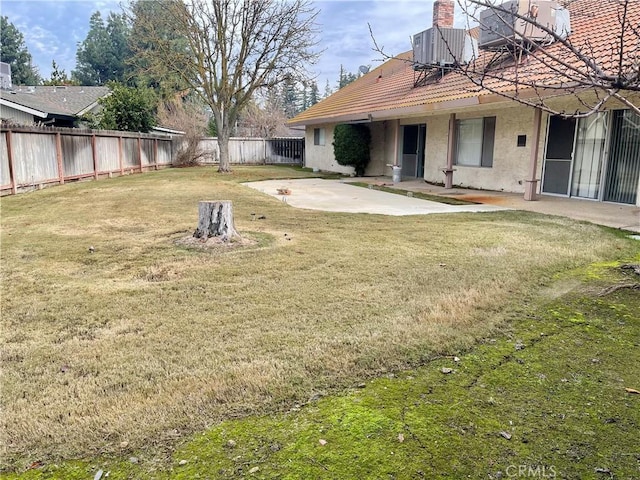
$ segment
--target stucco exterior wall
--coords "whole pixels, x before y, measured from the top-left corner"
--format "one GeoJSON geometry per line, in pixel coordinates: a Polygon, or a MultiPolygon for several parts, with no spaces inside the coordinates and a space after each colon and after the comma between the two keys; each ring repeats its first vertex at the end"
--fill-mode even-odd
{"type": "Polygon", "coordinates": [[[327,171],[341,173],[348,175],[354,173],[354,168],[346,166],[339,165],[334,157],[333,150],[333,135],[335,124],[325,124],[319,125],[307,126],[305,130],[305,167],[327,171]],[[314,129],[323,128],[325,132],[325,138],[324,145],[314,145],[314,129]]]}
{"type": "Polygon", "coordinates": [[[3,119],[9,120],[16,124],[25,125],[34,125],[34,119],[33,115],[4,105],[0,106],[0,117],[3,119]]]}
{"type": "Polygon", "coordinates": [[[391,168],[386,165],[393,164],[395,156],[396,145],[395,136],[396,120],[389,120],[391,121],[374,122],[368,125],[371,132],[371,157],[370,162],[365,172],[365,176],[380,176],[391,175],[391,168]]]}
{"type": "MultiPolygon", "coordinates": [[[[510,192],[523,193],[525,189],[525,180],[528,176],[533,138],[533,110],[522,106],[512,106],[507,108],[495,109],[478,109],[457,114],[456,118],[460,120],[496,116],[496,122],[493,167],[454,166],[453,183],[458,186],[510,192]],[[526,147],[517,147],[517,135],[526,135],[526,147]]],[[[446,167],[447,157],[449,115],[441,115],[420,119],[402,120],[406,124],[427,123],[427,132],[425,162],[425,181],[436,183],[443,183],[445,178],[442,170],[446,167]]],[[[546,131],[546,115],[543,116],[536,177],[540,179],[546,131]]]]}
{"type": "MultiPolygon", "coordinates": [[[[530,161],[534,135],[533,127],[534,109],[513,103],[494,106],[477,106],[456,114],[458,120],[496,116],[493,163],[492,167],[477,167],[454,165],[453,184],[457,186],[517,193],[525,193],[526,181],[530,175],[530,161]],[[526,135],[526,146],[517,147],[518,135],[526,135]]],[[[399,121],[400,129],[396,135],[397,120],[392,119],[369,124],[372,134],[371,161],[365,173],[368,176],[391,176],[391,170],[387,165],[392,164],[402,143],[402,125],[427,124],[425,155],[424,179],[429,182],[443,184],[445,179],[443,170],[446,166],[447,154],[449,114],[445,114],[406,118],[399,121]]],[[[306,132],[307,166],[348,174],[354,173],[352,168],[338,165],[333,156],[333,125],[320,125],[326,129],[325,146],[313,146],[313,129],[319,126],[308,126],[306,132]]],[[[543,112],[535,177],[538,181],[536,191],[540,194],[549,115],[543,112]]],[[[580,103],[574,98],[568,98],[554,103],[555,108],[575,111],[580,109],[580,103]]],[[[625,107],[618,102],[610,102],[606,107],[613,110],[625,107]]],[[[640,183],[637,198],[640,207],[640,183]]]]}
{"type": "MultiPolygon", "coordinates": [[[[355,173],[353,168],[339,165],[335,159],[333,149],[333,133],[335,124],[324,124],[322,125],[307,126],[305,130],[305,166],[309,168],[316,168],[321,170],[347,174],[355,173]],[[314,145],[314,128],[325,128],[325,145],[314,145]]],[[[395,140],[395,128],[396,122],[392,121],[376,122],[367,125],[371,132],[371,140],[370,161],[365,172],[365,176],[376,176],[391,175],[391,169],[386,165],[393,163],[396,145],[395,140]]]]}

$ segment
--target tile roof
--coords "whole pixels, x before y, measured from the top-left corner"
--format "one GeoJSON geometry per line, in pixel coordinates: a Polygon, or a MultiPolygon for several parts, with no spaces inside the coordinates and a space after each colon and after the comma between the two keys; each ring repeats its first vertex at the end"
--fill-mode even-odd
{"type": "MultiPolygon", "coordinates": [[[[389,119],[438,111],[459,109],[466,106],[497,102],[510,102],[511,100],[474,85],[468,78],[457,72],[451,72],[422,86],[414,87],[417,74],[412,67],[412,51],[407,51],[391,59],[290,120],[289,125],[302,125],[363,120],[389,119]]],[[[568,6],[571,16],[571,43],[578,49],[597,59],[598,63],[606,69],[614,66],[620,34],[619,10],[620,2],[613,0],[574,0],[568,6]]],[[[571,72],[565,67],[546,65],[531,55],[515,69],[512,61],[502,65],[499,71],[501,75],[508,76],[517,73],[524,82],[547,85],[566,86],[569,82],[571,72]]],[[[583,68],[574,55],[568,56],[566,47],[557,42],[544,48],[544,52],[583,68]]],[[[487,78],[485,84],[495,91],[507,93],[515,90],[514,82],[499,78],[487,78]]],[[[636,28],[640,23],[640,0],[634,0],[628,3],[628,24],[636,28]]],[[[474,65],[482,65],[494,58],[495,52],[482,52],[474,65]]],[[[625,45],[637,45],[639,37],[628,29],[625,45]]],[[[638,49],[630,49],[632,53],[638,58],[638,49]]]]}
{"type": "Polygon", "coordinates": [[[21,87],[17,89],[0,91],[0,98],[14,104],[52,115],[77,116],[97,102],[101,98],[109,94],[109,88],[104,86],[37,86],[35,87],[21,87]]]}

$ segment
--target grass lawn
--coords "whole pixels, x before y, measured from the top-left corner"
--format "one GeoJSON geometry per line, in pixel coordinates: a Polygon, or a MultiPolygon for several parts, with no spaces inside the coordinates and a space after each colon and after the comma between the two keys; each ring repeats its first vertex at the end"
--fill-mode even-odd
{"type": "Polygon", "coordinates": [[[591,291],[574,299],[563,295],[581,282],[618,282],[590,264],[638,258],[638,243],[606,229],[565,219],[518,212],[392,217],[299,210],[238,184],[243,181],[308,176],[303,171],[279,167],[246,167],[221,177],[211,168],[169,170],[90,183],[74,184],[2,199],[2,345],[3,469],[20,472],[37,461],[43,466],[26,472],[25,477],[86,478],[104,465],[113,470],[110,478],[168,477],[211,478],[253,475],[268,478],[431,478],[441,470],[454,478],[480,464],[491,474],[524,457],[532,466],[542,451],[575,452],[574,459],[602,455],[602,465],[588,464],[588,474],[622,460],[628,473],[639,463],[631,432],[640,425],[638,397],[620,390],[638,376],[638,299],[624,289],[601,298],[591,291]],[[197,200],[229,199],[234,202],[237,228],[252,245],[203,251],[175,244],[197,225],[197,200]],[[617,458],[594,452],[595,439],[616,432],[616,445],[630,444],[617,458]],[[329,395],[298,412],[284,413],[299,403],[329,395]],[[444,366],[456,370],[446,375],[437,370],[444,366]],[[558,280],[565,271],[582,272],[558,280]],[[510,432],[511,441],[499,436],[501,431],[510,432]],[[460,355],[458,364],[445,356],[460,355]],[[520,339],[526,349],[513,349],[520,339]],[[366,382],[367,388],[348,390],[366,382]]]}

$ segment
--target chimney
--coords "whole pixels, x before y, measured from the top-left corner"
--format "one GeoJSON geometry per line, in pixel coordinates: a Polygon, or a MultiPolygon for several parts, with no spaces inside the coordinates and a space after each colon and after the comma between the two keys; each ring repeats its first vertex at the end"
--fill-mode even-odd
{"type": "Polygon", "coordinates": [[[453,28],[454,24],[454,0],[435,0],[433,7],[433,28],[453,28]]]}

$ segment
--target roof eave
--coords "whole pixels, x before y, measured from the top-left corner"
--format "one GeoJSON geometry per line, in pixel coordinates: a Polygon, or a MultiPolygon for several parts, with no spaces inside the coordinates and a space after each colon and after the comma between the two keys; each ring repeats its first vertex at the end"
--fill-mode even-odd
{"type": "Polygon", "coordinates": [[[104,95],[97,99],[89,105],[84,108],[75,114],[78,116],[82,116],[86,114],[88,112],[92,110],[97,106],[99,105],[100,100],[108,97],[112,94],[111,90],[104,95]]]}
{"type": "Polygon", "coordinates": [[[367,113],[357,113],[346,115],[322,117],[318,117],[307,119],[295,120],[295,118],[288,122],[288,126],[296,126],[301,125],[305,126],[312,125],[373,121],[378,121],[398,119],[410,116],[415,116],[481,105],[481,102],[478,97],[471,97],[467,98],[424,104],[374,111],[367,113]]]}
{"type": "Polygon", "coordinates": [[[43,112],[8,100],[5,98],[0,98],[0,104],[32,115],[42,118],[46,118],[49,114],[47,112],[43,112]]]}

